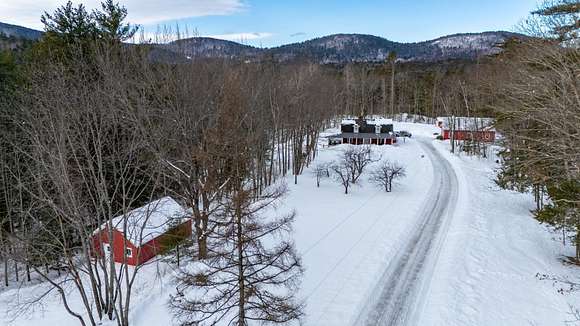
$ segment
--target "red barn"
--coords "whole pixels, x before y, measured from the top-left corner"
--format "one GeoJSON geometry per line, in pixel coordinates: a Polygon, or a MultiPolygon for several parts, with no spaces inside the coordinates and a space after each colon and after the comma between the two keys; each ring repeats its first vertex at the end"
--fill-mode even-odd
{"type": "Polygon", "coordinates": [[[494,142],[496,138],[496,134],[493,128],[493,119],[489,118],[469,117],[437,117],[437,126],[442,130],[441,135],[444,140],[451,139],[452,133],[455,140],[463,141],[464,140],[472,140],[484,142],[494,142]]]}
{"type": "MultiPolygon", "coordinates": [[[[495,139],[495,131],[489,130],[478,130],[474,131],[466,130],[454,130],[454,140],[474,140],[484,142],[493,142],[495,139]]],[[[447,140],[451,138],[451,130],[445,129],[447,130],[443,130],[443,140],[447,140]]]]}
{"type": "Polygon", "coordinates": [[[134,266],[141,265],[157,255],[173,247],[176,242],[192,235],[192,226],[190,213],[170,197],[165,197],[112,219],[112,239],[109,238],[109,229],[106,223],[93,233],[93,254],[98,257],[104,254],[109,254],[112,250],[114,262],[123,263],[126,256],[126,264],[134,266]]]}

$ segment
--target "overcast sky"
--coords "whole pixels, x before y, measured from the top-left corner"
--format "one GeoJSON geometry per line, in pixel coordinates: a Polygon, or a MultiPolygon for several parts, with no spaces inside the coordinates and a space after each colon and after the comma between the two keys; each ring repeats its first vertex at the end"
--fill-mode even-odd
{"type": "MultiPolygon", "coordinates": [[[[237,41],[259,46],[272,46],[299,41],[335,33],[360,33],[378,35],[395,41],[410,42],[426,40],[453,33],[490,31],[495,30],[514,30],[516,25],[537,6],[537,0],[355,0],[194,0],[123,0],[119,2],[128,8],[130,22],[141,25],[148,35],[168,28],[174,30],[177,25],[189,35],[209,36],[237,41]]],[[[0,21],[42,30],[39,18],[44,11],[50,12],[66,2],[63,0],[0,0],[0,21]]],[[[96,8],[100,0],[72,1],[85,4],[89,9],[96,8]]]]}

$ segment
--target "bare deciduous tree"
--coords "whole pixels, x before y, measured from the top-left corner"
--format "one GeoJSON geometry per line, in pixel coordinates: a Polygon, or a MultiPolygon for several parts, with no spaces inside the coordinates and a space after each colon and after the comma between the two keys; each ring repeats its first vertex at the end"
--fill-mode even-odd
{"type": "MultiPolygon", "coordinates": [[[[13,258],[28,266],[50,286],[52,291],[58,294],[65,309],[83,325],[95,325],[104,319],[115,320],[119,326],[128,326],[133,286],[141,267],[128,269],[125,263],[118,267],[110,255],[94,256],[97,249],[93,240],[93,230],[106,225],[109,240],[113,238],[113,228],[121,228],[125,234],[136,230],[129,230],[124,217],[122,225],[112,226],[113,219],[158,197],[163,190],[161,167],[154,159],[144,122],[152,119],[155,98],[142,96],[142,91],[155,83],[148,66],[143,66],[145,54],[134,48],[113,49],[96,42],[76,48],[74,44],[69,45],[69,53],[79,52],[67,61],[46,56],[39,62],[33,61],[25,68],[29,70],[28,86],[23,92],[17,115],[13,116],[25,140],[14,144],[16,151],[27,163],[27,172],[18,178],[19,187],[28,198],[19,210],[23,220],[19,232],[13,234],[13,242],[21,249],[13,258]],[[71,306],[71,296],[80,297],[81,309],[71,306]],[[60,278],[50,273],[49,266],[65,272],[60,278]],[[91,61],[82,55],[91,52],[91,61]]],[[[127,248],[127,240],[113,245],[127,248]]],[[[127,261],[126,250],[123,259],[127,261]]]]}
{"type": "Polygon", "coordinates": [[[372,152],[371,147],[366,145],[362,146],[353,146],[349,145],[341,154],[341,159],[344,165],[348,166],[348,170],[350,171],[351,183],[356,183],[368,165],[375,161],[372,157],[372,152]]]}
{"type": "Polygon", "coordinates": [[[351,185],[352,166],[347,164],[343,161],[338,162],[331,163],[330,169],[333,171],[334,179],[344,187],[344,193],[347,194],[349,189],[351,185]]]}
{"type": "Polygon", "coordinates": [[[396,162],[390,162],[389,160],[385,160],[378,165],[371,173],[369,181],[375,184],[384,188],[386,192],[392,192],[392,185],[395,180],[406,176],[406,171],[403,166],[396,162]]]}
{"type": "Polygon", "coordinates": [[[320,183],[323,178],[329,178],[330,176],[330,165],[327,163],[317,163],[312,169],[312,175],[315,177],[316,181],[317,187],[320,187],[320,183]]]}

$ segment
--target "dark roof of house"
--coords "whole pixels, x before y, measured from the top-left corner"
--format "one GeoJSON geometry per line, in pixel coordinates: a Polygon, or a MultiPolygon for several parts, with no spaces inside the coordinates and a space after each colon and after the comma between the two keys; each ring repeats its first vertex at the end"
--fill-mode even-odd
{"type": "Polygon", "coordinates": [[[381,134],[373,133],[343,133],[335,135],[331,137],[336,138],[353,138],[374,139],[393,139],[397,137],[393,134],[387,133],[379,133],[381,134]]]}

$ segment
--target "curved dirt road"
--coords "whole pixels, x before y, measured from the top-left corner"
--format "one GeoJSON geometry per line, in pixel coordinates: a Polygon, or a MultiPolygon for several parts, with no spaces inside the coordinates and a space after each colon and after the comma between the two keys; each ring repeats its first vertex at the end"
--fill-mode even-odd
{"type": "Polygon", "coordinates": [[[436,261],[442,241],[445,235],[456,204],[458,183],[454,170],[448,162],[434,147],[431,139],[419,139],[420,144],[433,166],[434,181],[429,192],[430,196],[422,204],[422,209],[415,225],[404,241],[396,256],[391,259],[386,269],[377,282],[373,292],[369,297],[367,302],[355,321],[353,325],[385,325],[392,326],[413,325],[415,316],[420,313],[421,302],[423,289],[427,287],[430,277],[430,271],[436,261]]]}

